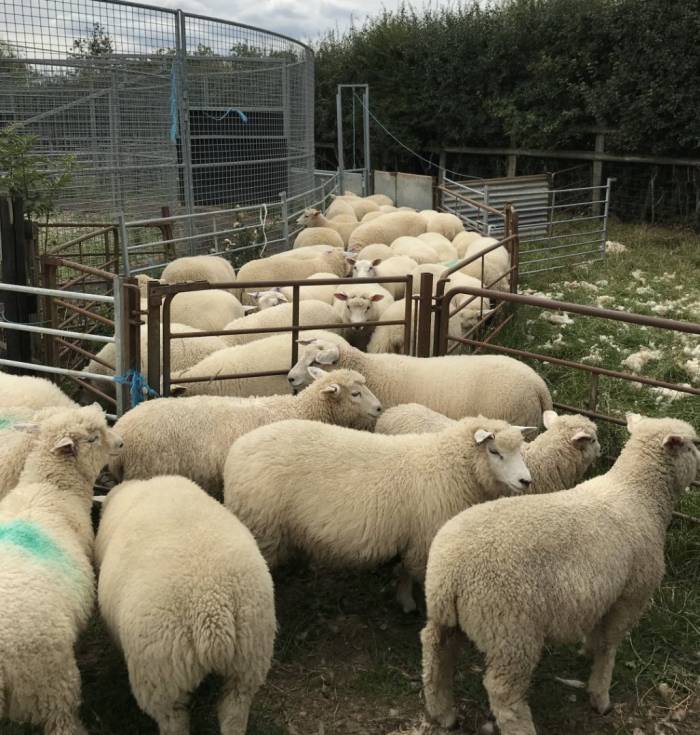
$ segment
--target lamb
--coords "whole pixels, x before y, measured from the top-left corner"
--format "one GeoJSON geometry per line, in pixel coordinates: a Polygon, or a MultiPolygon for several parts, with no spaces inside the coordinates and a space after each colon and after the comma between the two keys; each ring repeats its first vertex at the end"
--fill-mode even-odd
{"type": "Polygon", "coordinates": [[[394,256],[393,250],[387,245],[378,243],[374,243],[364,247],[354,256],[359,260],[372,260],[379,259],[383,261],[394,256]]]}
{"type": "Polygon", "coordinates": [[[458,233],[452,240],[452,245],[456,250],[459,258],[464,258],[467,248],[471,242],[482,239],[483,237],[479,232],[464,231],[458,233]]]}
{"type": "Polygon", "coordinates": [[[436,232],[427,232],[418,236],[418,239],[426,243],[435,250],[438,255],[440,262],[446,262],[455,260],[458,256],[456,250],[445,236],[436,232]]]}
{"type": "Polygon", "coordinates": [[[302,247],[295,247],[289,250],[285,250],[275,254],[280,257],[291,257],[299,259],[310,258],[315,258],[324,253],[332,252],[333,247],[329,245],[310,245],[302,247]]]}
{"type": "Polygon", "coordinates": [[[338,222],[323,215],[319,210],[311,208],[307,208],[299,218],[296,223],[308,228],[329,228],[334,230],[339,234],[343,241],[343,245],[347,246],[351,235],[359,225],[358,221],[352,222],[338,222]]]}
{"type": "Polygon", "coordinates": [[[327,246],[343,249],[345,243],[337,230],[331,227],[311,227],[300,231],[294,241],[294,249],[316,245],[327,246]]]}
{"type": "MultiPolygon", "coordinates": [[[[331,272],[340,277],[345,276],[347,269],[344,252],[334,248],[331,252],[321,253],[315,258],[308,258],[300,259],[279,255],[271,256],[267,258],[253,260],[243,265],[239,271],[238,282],[301,280],[317,272],[331,272]]],[[[245,293],[239,297],[243,304],[250,303],[250,298],[245,293]]]]}
{"type": "Polygon", "coordinates": [[[175,474],[190,478],[214,497],[221,497],[223,486],[223,468],[230,445],[246,432],[268,423],[295,418],[318,421],[361,429],[371,429],[383,407],[366,386],[364,377],[355,371],[339,370],[327,373],[313,366],[310,372],[315,381],[297,396],[278,395],[267,398],[236,399],[205,396],[157,399],[141,404],[120,418],[115,427],[124,441],[123,454],[109,465],[111,473],[120,480],[147,479],[158,475],[175,474]]]}
{"type": "Polygon", "coordinates": [[[289,300],[279,287],[274,287],[270,289],[258,291],[246,291],[247,295],[254,301],[258,311],[263,311],[283,303],[287,303],[289,300]]]}
{"type": "MultiPolygon", "coordinates": [[[[379,265],[373,266],[374,275],[378,277],[403,277],[409,274],[418,265],[416,261],[407,256],[394,256],[382,261],[379,265]]],[[[405,295],[405,283],[398,282],[394,283],[383,283],[384,287],[390,292],[395,299],[403,298],[405,295]]]]}
{"type": "Polygon", "coordinates": [[[357,252],[369,244],[378,243],[390,244],[400,236],[416,236],[426,231],[425,224],[418,213],[412,212],[397,211],[385,215],[368,222],[360,224],[351,234],[348,241],[349,250],[357,252]]]}
{"type": "MultiPolygon", "coordinates": [[[[299,300],[317,300],[332,305],[334,301],[334,294],[338,287],[334,285],[310,285],[299,288],[299,300]]],[[[332,273],[319,272],[311,275],[307,277],[306,281],[336,279],[339,277],[332,273]]],[[[291,302],[293,297],[293,287],[284,287],[281,290],[286,300],[291,302]]]]}
{"type": "Polygon", "coordinates": [[[301,389],[308,381],[307,366],[314,365],[327,368],[332,366],[356,370],[366,377],[368,386],[386,408],[411,401],[419,402],[454,419],[480,414],[520,424],[540,426],[543,412],[552,408],[551,396],[542,378],[526,364],[505,356],[497,355],[451,355],[427,358],[388,354],[366,354],[344,343],[334,343],[325,338],[306,338],[301,347],[298,361],[287,374],[292,387],[301,389]]]}
{"type": "Polygon", "coordinates": [[[272,568],[286,560],[293,551],[301,551],[315,560],[342,566],[375,566],[400,555],[404,572],[396,595],[407,612],[415,608],[411,595],[412,580],[423,580],[430,542],[442,524],[465,507],[526,489],[531,479],[520,454],[522,439],[521,428],[481,417],[465,419],[439,434],[393,436],[375,435],[351,429],[298,420],[281,422],[252,431],[233,443],[224,468],[224,503],[252,531],[267,562],[272,568]]]}
{"type": "Polygon", "coordinates": [[[218,256],[204,255],[178,258],[167,265],[161,275],[161,281],[172,284],[186,282],[205,281],[212,283],[230,283],[236,280],[235,270],[231,264],[224,258],[218,256]]]}
{"type": "Polygon", "coordinates": [[[460,232],[464,231],[464,226],[462,220],[454,214],[448,213],[436,213],[424,216],[426,227],[426,232],[436,232],[442,234],[450,240],[453,240],[460,232]]]}
{"type": "Polygon", "coordinates": [[[218,674],[224,679],[218,706],[220,730],[223,735],[242,735],[246,730],[251,701],[270,670],[276,628],[273,581],[250,532],[239,521],[193,483],[183,477],[165,476],[146,481],[129,482],[115,487],[106,498],[96,545],[96,559],[99,570],[98,600],[101,613],[112,636],[124,653],[132,691],[140,708],[156,720],[161,733],[184,735],[190,732],[187,699],[208,674],[218,674]],[[187,543],[183,543],[183,528],[187,529],[187,543]]]}
{"type": "Polygon", "coordinates": [[[43,726],[45,735],[88,735],[79,718],[80,694],[80,674],[75,660],[74,647],[78,636],[87,625],[94,603],[94,575],[91,563],[93,532],[90,517],[94,482],[111,453],[119,450],[120,438],[107,427],[104,414],[97,405],[82,408],[66,408],[42,423],[17,485],[0,503],[0,718],[43,726]]]}
{"type": "MultiPolygon", "coordinates": [[[[543,422],[546,430],[530,442],[523,446],[522,454],[525,462],[532,475],[532,484],[528,493],[549,493],[568,489],[580,482],[585,474],[601,452],[595,425],[590,419],[580,415],[569,415],[559,416],[552,410],[543,411],[543,422]]],[[[424,433],[438,432],[455,424],[454,420],[416,403],[410,403],[391,408],[380,417],[375,428],[376,433],[389,434],[424,433]]]]}
{"type": "Polygon", "coordinates": [[[453,518],[438,533],[430,550],[426,579],[428,621],[421,635],[423,646],[423,676],[426,708],[430,718],[449,728],[456,722],[452,685],[458,640],[464,632],[486,656],[487,670],[483,682],[502,735],[536,735],[526,696],[532,673],[547,642],[576,642],[585,633],[594,660],[588,688],[592,705],[600,714],[610,710],[609,691],[617,646],[639,618],[664,575],[664,541],[674,505],[683,490],[700,472],[699,436],[688,423],[674,419],[649,419],[630,413],[627,423],[631,436],[611,470],[570,490],[544,495],[504,499],[467,510],[453,518]]]}
{"type": "MultiPolygon", "coordinates": [[[[372,322],[382,320],[382,314],[393,301],[393,298],[388,290],[377,284],[355,284],[337,289],[334,295],[335,299],[333,308],[338,318],[347,324],[361,324],[365,322],[372,322]]],[[[374,328],[369,326],[355,326],[346,335],[346,339],[357,346],[365,347],[374,328]]]]}
{"type": "MultiPolygon", "coordinates": [[[[374,194],[363,197],[364,200],[373,202],[380,207],[384,206],[388,206],[394,208],[394,202],[389,196],[382,194],[374,194]]],[[[344,197],[358,197],[358,195],[353,192],[345,192],[344,197]]]]}
{"type": "Polygon", "coordinates": [[[171,320],[175,322],[188,325],[202,331],[213,331],[223,329],[224,325],[233,320],[245,316],[245,310],[237,298],[226,290],[208,290],[184,292],[176,294],[171,302],[171,320]]]}
{"type": "MultiPolygon", "coordinates": [[[[292,326],[293,304],[289,303],[283,303],[276,306],[254,313],[233,321],[225,326],[225,330],[253,329],[292,326]]],[[[309,300],[299,302],[299,325],[323,326],[329,324],[342,323],[341,317],[332,306],[321,301],[309,300]]],[[[256,333],[223,335],[222,339],[229,347],[244,344],[267,337],[276,332],[258,332],[256,333]]]]}
{"type": "MultiPolygon", "coordinates": [[[[351,208],[356,220],[360,220],[366,214],[372,212],[379,211],[379,204],[371,199],[354,195],[337,196],[327,211],[327,216],[331,217],[335,216],[335,207],[341,203],[349,205],[351,208]],[[334,212],[330,215],[328,212],[334,212]]],[[[343,211],[339,211],[338,214],[346,214],[343,207],[343,211]]]]}
{"type": "Polygon", "coordinates": [[[382,262],[380,259],[371,260],[365,260],[352,258],[348,258],[348,262],[352,267],[351,274],[353,278],[367,278],[376,277],[376,272],[375,268],[382,262]]]}
{"type": "MultiPolygon", "coordinates": [[[[292,349],[292,334],[280,334],[251,342],[243,345],[222,349],[210,355],[192,367],[182,371],[173,373],[173,378],[191,378],[263,372],[280,371],[279,375],[177,384],[172,389],[172,395],[206,395],[246,397],[253,396],[265,396],[290,393],[290,385],[286,373],[291,363],[292,349]]],[[[319,330],[306,331],[305,338],[310,339],[320,336],[328,343],[345,342],[342,336],[319,330]]]]}
{"type": "Polygon", "coordinates": [[[351,215],[357,219],[353,206],[347,199],[346,197],[335,197],[326,210],[326,217],[331,218],[343,214],[351,215]]]}
{"type": "Polygon", "coordinates": [[[392,242],[391,247],[395,255],[403,255],[411,258],[420,264],[439,263],[440,257],[435,249],[427,243],[415,237],[402,236],[392,242]]]}
{"type": "Polygon", "coordinates": [[[68,408],[78,406],[59,387],[47,379],[31,376],[18,376],[0,371],[0,410],[11,408],[41,409],[54,406],[68,408]]]}
{"type": "MultiPolygon", "coordinates": [[[[506,247],[502,246],[488,253],[483,257],[496,268],[497,267],[504,271],[510,267],[510,255],[506,247]]],[[[473,240],[466,246],[465,258],[479,253],[483,250],[499,242],[495,238],[486,237],[473,240]]]]}
{"type": "Polygon", "coordinates": [[[362,217],[361,222],[364,223],[369,222],[376,218],[381,216],[386,213],[380,210],[376,210],[378,211],[373,211],[369,212],[362,217]]]}

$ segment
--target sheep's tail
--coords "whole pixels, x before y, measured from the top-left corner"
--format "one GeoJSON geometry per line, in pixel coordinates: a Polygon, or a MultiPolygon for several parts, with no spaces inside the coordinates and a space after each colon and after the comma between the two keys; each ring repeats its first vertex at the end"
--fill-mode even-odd
{"type": "Polygon", "coordinates": [[[222,598],[221,592],[213,589],[200,596],[196,604],[197,609],[194,615],[192,626],[192,638],[196,656],[203,667],[209,671],[224,674],[230,669],[231,661],[236,655],[237,649],[237,622],[229,601],[222,598]]]}

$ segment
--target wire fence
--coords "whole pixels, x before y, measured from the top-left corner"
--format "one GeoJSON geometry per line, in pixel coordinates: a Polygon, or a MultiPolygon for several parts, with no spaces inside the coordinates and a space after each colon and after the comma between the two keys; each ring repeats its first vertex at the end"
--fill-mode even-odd
{"type": "Polygon", "coordinates": [[[163,206],[177,214],[279,201],[280,191],[292,197],[314,187],[313,112],[313,53],[306,45],[274,33],[208,17],[114,0],[6,0],[0,7],[0,128],[11,125],[38,138],[36,151],[62,164],[66,153],[75,157],[75,174],[58,202],[63,219],[114,219],[120,214],[133,218],[159,215],[163,206]]]}

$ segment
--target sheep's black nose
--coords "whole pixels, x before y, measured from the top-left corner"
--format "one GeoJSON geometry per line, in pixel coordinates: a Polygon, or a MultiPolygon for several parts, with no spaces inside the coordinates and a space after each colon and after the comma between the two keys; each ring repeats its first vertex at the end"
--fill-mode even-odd
{"type": "Polygon", "coordinates": [[[522,477],[519,481],[522,487],[527,488],[531,487],[532,481],[528,479],[522,479],[522,477]]]}
{"type": "Polygon", "coordinates": [[[288,377],[288,382],[291,384],[295,383],[294,382],[294,378],[290,377],[288,377]]]}

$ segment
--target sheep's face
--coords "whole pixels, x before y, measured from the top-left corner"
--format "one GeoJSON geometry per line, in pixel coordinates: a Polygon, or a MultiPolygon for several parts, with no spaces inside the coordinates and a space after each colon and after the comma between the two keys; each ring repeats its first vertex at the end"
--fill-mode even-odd
{"type": "Polygon", "coordinates": [[[313,379],[308,370],[310,366],[325,368],[337,365],[340,359],[340,352],[337,344],[321,339],[312,339],[308,340],[300,339],[299,343],[301,348],[297,362],[288,373],[288,380],[291,387],[297,390],[309,385],[313,379]]]}
{"type": "Polygon", "coordinates": [[[548,431],[555,431],[561,434],[565,440],[580,454],[581,464],[583,471],[587,470],[601,455],[601,448],[599,443],[595,424],[589,419],[580,415],[572,415],[558,416],[555,411],[548,410],[543,412],[543,424],[548,431]]]}
{"type": "Polygon", "coordinates": [[[345,292],[338,292],[333,295],[337,301],[344,302],[345,307],[341,313],[341,317],[344,323],[359,324],[368,321],[375,321],[377,316],[376,311],[372,309],[375,304],[384,299],[384,295],[378,293],[363,295],[350,295],[345,292]]]}
{"type": "Polygon", "coordinates": [[[348,257],[348,262],[352,267],[352,278],[371,278],[377,276],[376,267],[381,263],[381,259],[367,260],[356,260],[348,257]]]}
{"type": "Polygon", "coordinates": [[[282,303],[286,303],[289,301],[284,294],[278,289],[272,289],[263,291],[247,292],[248,295],[255,300],[257,306],[260,311],[276,306],[282,303]]]}
{"type": "Polygon", "coordinates": [[[328,373],[317,367],[309,366],[308,371],[319,391],[335,408],[339,409],[338,423],[353,426],[366,426],[366,418],[375,419],[382,413],[382,405],[366,385],[364,376],[354,371],[344,370],[339,370],[328,373]]]}
{"type": "Polygon", "coordinates": [[[489,309],[487,300],[478,298],[474,299],[470,295],[463,294],[455,297],[453,301],[453,306],[458,306],[468,301],[469,303],[455,315],[459,320],[461,330],[463,335],[467,333],[480,321],[494,311],[494,309],[489,309]]]}
{"type": "Polygon", "coordinates": [[[474,434],[474,440],[479,450],[485,458],[487,463],[489,472],[500,486],[504,486],[514,493],[520,493],[526,491],[532,483],[531,475],[521,455],[521,451],[524,433],[533,429],[533,427],[510,427],[501,431],[493,432],[486,429],[478,429],[474,434]]]}
{"type": "Polygon", "coordinates": [[[304,226],[308,226],[312,221],[319,213],[319,210],[310,208],[307,208],[297,220],[297,224],[304,226]]]}

